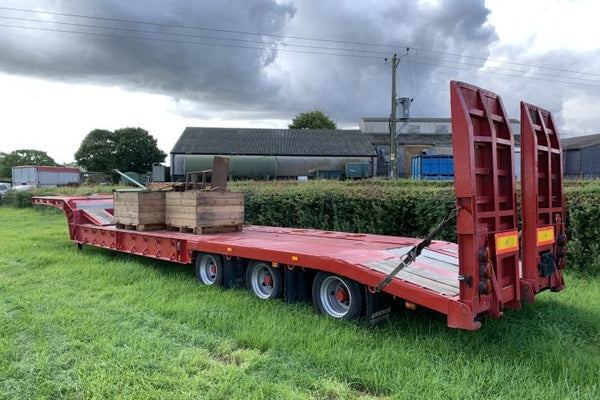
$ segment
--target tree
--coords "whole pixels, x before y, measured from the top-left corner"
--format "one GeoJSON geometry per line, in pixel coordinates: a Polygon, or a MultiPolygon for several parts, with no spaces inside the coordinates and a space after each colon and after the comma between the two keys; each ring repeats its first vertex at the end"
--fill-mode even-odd
{"type": "Polygon", "coordinates": [[[157,148],[157,141],[145,130],[141,128],[124,128],[113,131],[95,129],[86,136],[75,155],[75,159],[79,165],[89,171],[102,172],[111,174],[113,169],[118,169],[124,172],[133,172],[144,173],[150,170],[154,162],[163,162],[167,154],[157,148]]]}
{"type": "Polygon", "coordinates": [[[157,140],[150,135],[147,131],[141,128],[124,128],[115,131],[116,139],[117,168],[123,171],[131,171],[140,173],[144,173],[151,170],[153,162],[163,162],[167,154],[157,148],[157,140]]]}
{"type": "Polygon", "coordinates": [[[107,130],[94,129],[85,137],[74,156],[78,165],[89,171],[104,172],[111,172],[116,166],[115,133],[107,130]]]}
{"type": "Polygon", "coordinates": [[[332,120],[326,115],[322,112],[318,110],[313,110],[315,111],[306,112],[298,114],[292,121],[292,123],[287,127],[290,129],[337,129],[336,123],[332,120]]]}
{"type": "Polygon", "coordinates": [[[55,166],[57,165],[53,158],[43,151],[26,149],[16,150],[0,158],[0,176],[10,178],[12,177],[12,167],[16,166],[29,165],[55,166]]]}

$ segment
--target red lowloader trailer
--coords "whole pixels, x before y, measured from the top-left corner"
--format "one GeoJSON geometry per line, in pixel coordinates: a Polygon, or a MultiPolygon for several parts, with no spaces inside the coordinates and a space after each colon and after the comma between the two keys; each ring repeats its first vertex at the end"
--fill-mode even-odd
{"type": "Polygon", "coordinates": [[[474,330],[480,328],[482,316],[500,318],[506,308],[518,309],[523,301],[533,302],[536,294],[547,289],[558,292],[565,287],[562,271],[565,265],[566,242],[561,145],[551,112],[526,103],[521,103],[522,235],[518,230],[517,200],[515,188],[514,141],[509,120],[499,95],[468,84],[454,81],[450,83],[455,180],[456,209],[425,239],[248,225],[240,232],[197,235],[166,230],[138,231],[117,228],[113,222],[113,199],[112,195],[39,197],[31,199],[34,204],[52,205],[63,210],[68,220],[70,239],[80,247],[87,245],[185,264],[195,264],[197,278],[204,284],[234,287],[246,284],[249,290],[261,299],[284,298],[287,303],[312,300],[319,312],[336,318],[353,319],[364,318],[369,324],[384,319],[390,314],[392,301],[404,301],[407,307],[423,306],[446,315],[448,327],[474,330]],[[455,215],[459,244],[432,240],[432,236],[455,215]]]}

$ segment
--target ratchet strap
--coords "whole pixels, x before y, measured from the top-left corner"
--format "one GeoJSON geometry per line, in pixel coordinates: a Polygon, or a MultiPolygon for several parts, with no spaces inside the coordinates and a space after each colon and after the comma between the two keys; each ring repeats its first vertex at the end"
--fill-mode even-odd
{"type": "Polygon", "coordinates": [[[429,246],[434,238],[436,236],[455,218],[456,218],[461,207],[457,205],[456,207],[452,209],[446,217],[418,244],[411,248],[399,265],[383,280],[379,283],[375,289],[378,292],[391,282],[394,277],[403,269],[412,263],[421,253],[424,248],[429,246]]]}

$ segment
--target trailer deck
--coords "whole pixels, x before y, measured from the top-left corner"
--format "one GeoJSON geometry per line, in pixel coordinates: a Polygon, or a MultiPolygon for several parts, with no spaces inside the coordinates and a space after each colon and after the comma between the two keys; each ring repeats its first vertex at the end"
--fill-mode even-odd
{"type": "MultiPolygon", "coordinates": [[[[309,268],[341,275],[365,283],[373,296],[374,288],[395,268],[410,249],[419,243],[420,239],[367,234],[362,234],[306,229],[246,225],[241,232],[206,234],[200,235],[166,230],[138,231],[120,229],[113,225],[103,225],[112,213],[112,195],[90,197],[80,196],[58,196],[36,197],[34,203],[52,205],[67,211],[83,223],[69,226],[74,228],[74,241],[81,245],[90,245],[180,263],[191,263],[195,252],[221,254],[228,258],[237,258],[253,260],[266,260],[275,265],[287,268],[309,268]],[[102,222],[97,215],[103,215],[102,222]]],[[[459,292],[457,244],[443,241],[433,241],[416,261],[402,270],[384,290],[389,294],[444,313],[448,312],[448,302],[459,302],[459,292]]]]}

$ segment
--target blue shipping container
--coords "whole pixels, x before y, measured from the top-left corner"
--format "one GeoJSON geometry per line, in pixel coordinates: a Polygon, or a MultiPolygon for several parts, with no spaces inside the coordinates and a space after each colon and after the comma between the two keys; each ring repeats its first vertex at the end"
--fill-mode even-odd
{"type": "Polygon", "coordinates": [[[414,180],[454,180],[453,155],[422,155],[420,156],[416,156],[411,159],[411,175],[414,180]]]}
{"type": "MultiPolygon", "coordinates": [[[[411,176],[413,180],[454,180],[453,155],[419,155],[411,158],[411,176]]],[[[514,162],[515,170],[515,176],[517,181],[521,181],[521,167],[520,150],[519,148],[515,150],[514,162]]]]}

